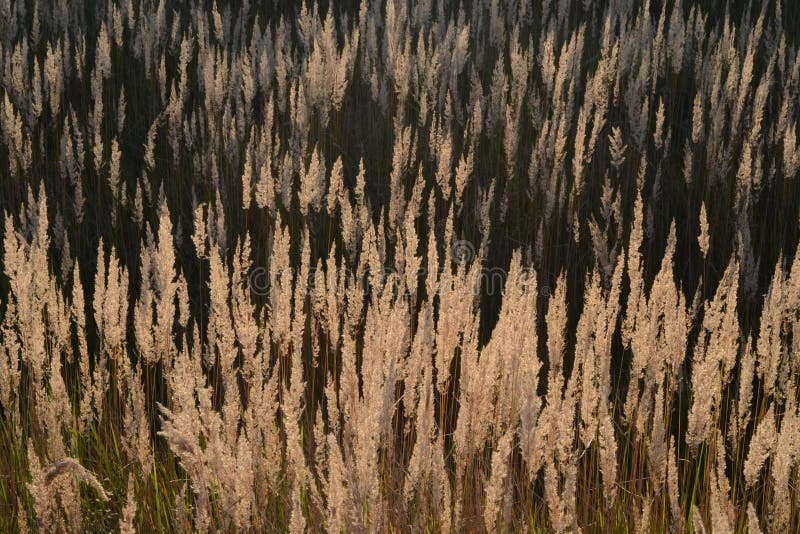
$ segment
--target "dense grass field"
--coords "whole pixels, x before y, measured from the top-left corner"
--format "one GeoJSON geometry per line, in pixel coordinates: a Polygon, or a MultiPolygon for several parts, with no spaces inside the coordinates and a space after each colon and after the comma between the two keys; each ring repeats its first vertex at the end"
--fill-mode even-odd
{"type": "Polygon", "coordinates": [[[389,0],[306,3],[286,1],[0,0],[0,532],[627,532],[800,533],[800,53],[800,13],[793,0],[581,0],[389,0]]]}

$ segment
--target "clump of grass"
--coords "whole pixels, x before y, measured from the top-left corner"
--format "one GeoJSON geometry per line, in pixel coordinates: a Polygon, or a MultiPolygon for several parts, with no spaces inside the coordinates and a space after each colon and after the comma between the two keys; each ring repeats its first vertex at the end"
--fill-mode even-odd
{"type": "Polygon", "coordinates": [[[782,3],[664,1],[652,3],[381,2],[260,5],[232,2],[170,4],[130,1],[6,3],[0,4],[0,210],[3,214],[0,306],[0,531],[504,531],[797,531],[800,434],[800,199],[797,119],[800,55],[791,15],[782,3]]]}

